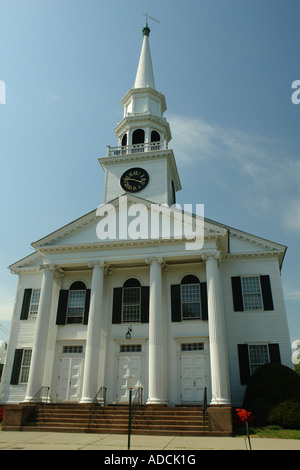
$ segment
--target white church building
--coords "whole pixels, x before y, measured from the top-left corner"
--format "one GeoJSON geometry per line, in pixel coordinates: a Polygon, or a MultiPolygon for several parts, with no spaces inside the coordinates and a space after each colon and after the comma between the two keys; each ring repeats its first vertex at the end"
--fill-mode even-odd
{"type": "Polygon", "coordinates": [[[103,205],[32,244],[35,252],[10,266],[10,271],[18,276],[18,284],[7,353],[0,391],[0,404],[17,404],[30,401],[41,387],[50,387],[49,400],[53,403],[91,403],[100,388],[105,386],[107,404],[128,404],[128,383],[133,381],[135,388],[143,387],[145,403],[171,406],[202,404],[205,387],[209,405],[241,406],[246,386],[255,369],[266,362],[277,362],[292,367],[290,341],[281,278],[281,268],[287,247],[202,217],[198,212],[190,215],[172,206],[181,185],[174,154],[170,147],[171,133],[169,124],[164,116],[167,107],[164,95],[156,90],[149,44],[149,28],[147,24],[143,30],[143,42],[134,85],[121,100],[124,111],[123,120],[116,125],[117,147],[107,147],[106,155],[98,160],[104,173],[103,205]]]}

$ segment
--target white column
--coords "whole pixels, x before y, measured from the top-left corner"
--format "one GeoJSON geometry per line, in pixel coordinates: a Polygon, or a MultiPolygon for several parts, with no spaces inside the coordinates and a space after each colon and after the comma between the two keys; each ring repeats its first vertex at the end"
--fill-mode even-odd
{"type": "Polygon", "coordinates": [[[91,290],[91,295],[89,313],[86,345],[84,369],[83,385],[81,403],[91,403],[93,400],[97,392],[98,382],[98,373],[100,350],[100,344],[101,324],[103,315],[102,302],[103,293],[104,271],[105,263],[101,261],[98,262],[90,263],[89,266],[93,266],[93,270],[91,290]]]}
{"type": "Polygon", "coordinates": [[[222,293],[222,288],[218,263],[219,255],[218,251],[214,253],[202,256],[206,261],[206,270],[208,297],[208,316],[211,371],[212,393],[212,399],[211,404],[231,404],[228,368],[228,359],[227,348],[226,331],[222,293]]]}
{"type": "Polygon", "coordinates": [[[162,304],[162,276],[161,271],[163,259],[154,257],[152,258],[146,259],[146,263],[150,264],[150,290],[149,313],[149,370],[148,393],[148,397],[147,404],[166,404],[166,401],[164,393],[164,384],[165,380],[164,373],[164,355],[165,351],[164,336],[164,330],[162,304]]]}
{"type": "Polygon", "coordinates": [[[55,265],[45,264],[39,268],[43,270],[43,274],[39,304],[37,316],[34,340],[27,387],[25,401],[30,401],[38,391],[44,384],[42,383],[44,370],[46,366],[45,362],[48,331],[51,305],[53,282],[55,270],[55,265]]]}

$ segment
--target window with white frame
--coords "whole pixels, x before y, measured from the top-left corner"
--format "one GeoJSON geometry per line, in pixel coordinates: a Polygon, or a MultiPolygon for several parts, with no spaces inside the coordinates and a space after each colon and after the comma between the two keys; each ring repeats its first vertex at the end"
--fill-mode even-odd
{"type": "Polygon", "coordinates": [[[29,374],[30,366],[32,351],[31,349],[24,349],[23,352],[21,366],[20,370],[19,383],[23,383],[24,384],[28,383],[28,378],[29,374]]]}
{"type": "Polygon", "coordinates": [[[249,353],[250,371],[251,375],[253,374],[258,367],[266,363],[270,362],[268,345],[264,344],[257,344],[255,345],[248,345],[249,353]]]}
{"type": "Polygon", "coordinates": [[[68,303],[67,314],[67,323],[82,323],[83,321],[85,308],[86,292],[86,287],[84,283],[80,281],[77,281],[72,284],[69,291],[68,303]]]}
{"type": "Polygon", "coordinates": [[[30,300],[29,315],[30,318],[36,318],[38,311],[39,302],[40,298],[40,289],[32,289],[31,298],[30,300]]]}
{"type": "Polygon", "coordinates": [[[243,301],[245,310],[263,310],[263,302],[262,297],[260,280],[259,276],[251,276],[247,277],[241,277],[242,287],[243,301]]]}
{"type": "Polygon", "coordinates": [[[184,277],[181,283],[181,298],[182,316],[182,320],[201,319],[201,306],[200,283],[196,276],[189,275],[184,277]]]}
{"type": "Polygon", "coordinates": [[[135,279],[130,279],[123,284],[122,310],[122,322],[129,323],[140,322],[141,318],[141,287],[139,281],[135,279]]]}

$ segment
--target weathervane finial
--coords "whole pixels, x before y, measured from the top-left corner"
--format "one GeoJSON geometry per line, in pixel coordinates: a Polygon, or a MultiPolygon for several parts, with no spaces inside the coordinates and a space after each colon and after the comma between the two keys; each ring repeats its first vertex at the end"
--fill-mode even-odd
{"type": "Polygon", "coordinates": [[[148,11],[146,14],[142,13],[146,18],[146,22],[145,26],[142,31],[143,31],[143,35],[145,36],[145,35],[149,36],[150,34],[150,29],[148,25],[148,19],[150,19],[158,23],[160,23],[159,20],[156,19],[150,16],[149,17],[148,11]]]}

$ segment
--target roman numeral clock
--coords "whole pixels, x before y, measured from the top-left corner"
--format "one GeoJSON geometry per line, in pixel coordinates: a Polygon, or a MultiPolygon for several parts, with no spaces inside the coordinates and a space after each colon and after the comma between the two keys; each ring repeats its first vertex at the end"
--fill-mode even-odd
{"type": "Polygon", "coordinates": [[[120,179],[120,184],[124,191],[132,193],[138,192],[144,189],[148,185],[149,179],[149,175],[147,171],[141,168],[135,167],[137,168],[131,168],[124,172],[120,179]]]}

